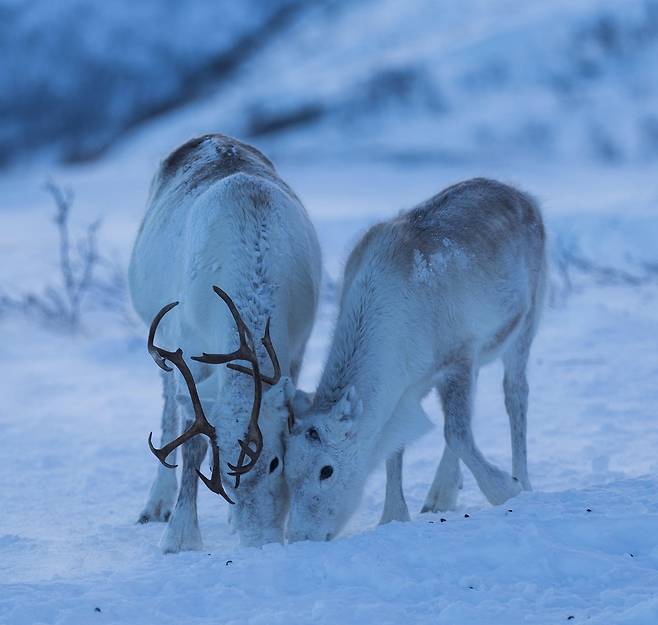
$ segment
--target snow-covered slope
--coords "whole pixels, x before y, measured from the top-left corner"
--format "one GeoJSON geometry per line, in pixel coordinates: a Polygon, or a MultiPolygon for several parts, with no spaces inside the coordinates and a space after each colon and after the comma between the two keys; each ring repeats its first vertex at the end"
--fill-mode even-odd
{"type": "Polygon", "coordinates": [[[518,157],[549,158],[572,156],[609,160],[655,158],[658,153],[658,76],[654,70],[658,61],[658,3],[651,0],[520,2],[511,0],[451,2],[386,0],[353,3],[313,23],[303,22],[270,45],[231,88],[239,91],[239,103],[223,112],[235,91],[228,89],[218,94],[218,122],[241,120],[238,132],[266,138],[280,136],[281,142],[272,141],[284,152],[356,155],[367,158],[463,160],[518,157]]]}
{"type": "Polygon", "coordinates": [[[0,1],[0,38],[5,56],[0,67],[0,157],[9,160],[25,149],[45,149],[68,158],[85,158],[98,153],[134,127],[161,132],[164,124],[148,120],[169,110],[166,136],[170,147],[194,134],[216,129],[262,142],[276,156],[394,159],[405,162],[578,157],[606,161],[655,160],[658,154],[658,0],[564,0],[520,2],[513,0],[413,0],[339,0],[305,3],[283,0],[272,2],[197,2],[189,7],[176,2],[22,2],[0,1]],[[195,99],[196,106],[175,109],[195,99]]]}
{"type": "Polygon", "coordinates": [[[290,22],[303,7],[293,0],[245,0],[238,2],[207,0],[184,3],[174,0],[113,0],[109,2],[94,0],[39,0],[27,2],[20,0],[0,0],[0,45],[3,56],[0,69],[0,164],[23,157],[36,150],[47,151],[56,158],[83,159],[96,155],[129,129],[158,114],[179,107],[200,96],[224,80],[275,32],[290,22]]]}

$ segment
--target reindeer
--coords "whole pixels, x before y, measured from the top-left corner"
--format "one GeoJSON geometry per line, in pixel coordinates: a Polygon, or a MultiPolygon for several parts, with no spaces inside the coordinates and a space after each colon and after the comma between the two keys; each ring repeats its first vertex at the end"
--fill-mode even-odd
{"type": "Polygon", "coordinates": [[[544,230],[539,210],[532,198],[504,184],[480,178],[453,185],[412,210],[370,229],[352,251],[346,266],[338,317],[326,365],[315,395],[298,395],[294,402],[297,419],[286,441],[285,471],[291,497],[287,532],[289,540],[328,540],[336,536],[358,504],[368,474],[386,459],[386,498],[380,523],[410,520],[402,488],[402,463],[404,447],[432,427],[419,402],[435,386],[443,404],[445,448],[422,512],[454,509],[462,482],[460,459],[470,469],[483,493],[492,504],[500,504],[530,487],[526,457],[527,359],[540,316],[546,279],[544,230]],[[471,420],[478,368],[498,357],[504,362],[504,395],[511,428],[514,477],[487,461],[473,439],[471,420]]]}
{"type": "Polygon", "coordinates": [[[174,151],[161,164],[151,186],[146,214],[134,245],[129,272],[130,291],[135,310],[146,323],[152,320],[148,349],[163,371],[162,447],[157,449],[149,436],[149,447],[161,462],[139,522],[169,521],[160,544],[164,552],[202,548],[196,501],[199,476],[209,488],[234,504],[230,519],[245,546],[282,540],[288,497],[283,471],[283,434],[294,387],[317,307],[321,268],[319,242],[303,206],[266,157],[257,149],[224,135],[212,134],[192,139],[174,151]],[[199,471],[208,447],[207,438],[212,448],[212,474],[209,478],[199,471]],[[174,467],[177,447],[182,446],[183,464],[179,494],[174,467]],[[172,351],[154,344],[157,329],[160,344],[175,347],[172,351]],[[187,362],[183,353],[200,354],[204,354],[187,362]],[[169,362],[179,371],[170,375],[169,362]],[[257,344],[253,337],[263,336],[257,344]]]}

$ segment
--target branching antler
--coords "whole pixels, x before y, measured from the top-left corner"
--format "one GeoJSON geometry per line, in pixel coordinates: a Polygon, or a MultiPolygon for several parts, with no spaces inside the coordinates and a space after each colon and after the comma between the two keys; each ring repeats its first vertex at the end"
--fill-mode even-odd
{"type": "MultiPolygon", "coordinates": [[[[279,362],[270,337],[270,319],[268,318],[264,335],[261,342],[265,348],[272,363],[274,372],[272,377],[261,374],[261,381],[271,386],[277,385],[281,377],[281,371],[279,362]]],[[[232,363],[231,363],[227,365],[227,367],[236,371],[244,373],[253,376],[254,374],[252,369],[232,363]]]]}
{"type": "Polygon", "coordinates": [[[231,298],[219,287],[213,285],[213,290],[226,304],[233,317],[238,331],[239,341],[239,346],[235,351],[228,354],[209,354],[204,352],[201,356],[194,356],[194,360],[209,364],[221,364],[230,363],[228,367],[254,377],[254,399],[245,440],[238,440],[241,449],[237,464],[227,464],[231,470],[230,475],[235,477],[235,489],[239,486],[241,476],[250,471],[255,465],[260,455],[263,445],[262,433],[259,426],[258,421],[262,399],[262,382],[273,385],[279,381],[281,374],[279,362],[270,338],[269,330],[270,320],[268,319],[264,336],[261,340],[272,362],[274,372],[273,377],[265,376],[261,374],[252,336],[231,298]],[[233,364],[234,359],[249,362],[251,368],[233,364]],[[244,464],[245,458],[249,458],[248,464],[244,464]]]}
{"type": "Polygon", "coordinates": [[[183,351],[179,348],[174,352],[168,351],[154,344],[155,333],[160,322],[167,312],[176,306],[180,302],[173,302],[162,308],[153,320],[150,328],[148,340],[148,350],[157,365],[165,371],[172,371],[171,367],[167,366],[166,361],[171,362],[180,372],[185,380],[192,403],[195,415],[195,421],[186,431],[174,440],[158,449],[152,443],[152,431],[149,435],[148,443],[152,452],[160,461],[163,465],[169,468],[174,468],[178,465],[172,465],[166,462],[167,456],[176,448],[198,434],[205,434],[210,441],[213,457],[211,478],[209,479],[197,469],[197,473],[199,477],[209,489],[220,495],[229,503],[234,503],[224,490],[221,480],[219,448],[216,439],[216,430],[206,419],[192,374],[183,357],[183,351]]]}
{"type": "MultiPolygon", "coordinates": [[[[230,296],[217,286],[213,286],[213,290],[226,303],[238,329],[239,347],[229,354],[210,354],[204,353],[200,356],[192,356],[193,360],[209,364],[226,364],[231,369],[250,375],[254,381],[254,397],[245,440],[239,440],[240,454],[236,465],[228,463],[231,476],[235,477],[235,489],[239,486],[241,476],[251,470],[257,462],[263,447],[262,435],[258,422],[262,400],[262,384],[274,385],[280,380],[281,372],[280,365],[270,337],[270,320],[268,319],[262,342],[274,367],[272,377],[261,374],[252,336],[230,296]],[[237,360],[247,361],[252,368],[232,363],[237,360]],[[244,464],[246,458],[249,458],[248,464],[244,464]]],[[[225,498],[230,503],[234,503],[224,490],[221,480],[219,448],[216,439],[216,429],[206,419],[192,374],[183,357],[183,351],[179,348],[174,352],[165,350],[154,344],[155,333],[162,318],[180,302],[174,302],[162,308],[153,320],[149,331],[148,350],[158,366],[166,371],[173,371],[166,363],[168,361],[180,371],[186,383],[195,414],[195,420],[191,426],[177,438],[159,449],[153,446],[151,432],[148,443],[151,450],[164,466],[171,468],[178,466],[166,462],[167,456],[176,448],[198,434],[206,435],[210,441],[213,455],[212,474],[210,479],[197,470],[199,477],[209,489],[225,498]]]]}

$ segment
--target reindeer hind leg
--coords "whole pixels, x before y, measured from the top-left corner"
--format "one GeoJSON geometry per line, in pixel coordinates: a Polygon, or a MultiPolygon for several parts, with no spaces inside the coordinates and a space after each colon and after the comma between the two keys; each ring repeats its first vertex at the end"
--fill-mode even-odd
{"type": "Polygon", "coordinates": [[[513,468],[512,473],[520,482],[524,490],[532,490],[528,475],[527,458],[527,414],[529,389],[527,381],[526,372],[529,351],[533,336],[530,327],[518,336],[503,355],[504,373],[503,385],[506,409],[509,418],[511,439],[513,468]]]}
{"type": "Polygon", "coordinates": [[[486,460],[474,441],[471,424],[476,376],[472,363],[462,363],[455,368],[442,384],[440,390],[445,422],[444,431],[447,446],[463,461],[473,474],[480,488],[490,502],[495,505],[501,504],[521,491],[521,485],[519,481],[486,460]]]}

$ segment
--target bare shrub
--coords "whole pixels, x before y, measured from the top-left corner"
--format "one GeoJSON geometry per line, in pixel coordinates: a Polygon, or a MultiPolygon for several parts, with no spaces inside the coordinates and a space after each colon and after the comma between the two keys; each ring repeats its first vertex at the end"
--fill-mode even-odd
{"type": "Polygon", "coordinates": [[[570,295],[583,289],[586,284],[595,284],[601,286],[627,286],[636,287],[651,283],[658,282],[658,263],[640,262],[628,269],[602,264],[586,256],[575,238],[562,235],[558,235],[553,244],[550,255],[551,273],[549,293],[549,304],[555,306],[566,301],[570,295]]]}
{"type": "Polygon", "coordinates": [[[74,193],[69,189],[60,187],[50,180],[44,187],[51,196],[55,205],[54,223],[57,229],[58,243],[58,283],[46,286],[41,292],[27,292],[16,296],[0,289],[0,313],[18,312],[37,319],[42,322],[66,331],[75,332],[80,331],[84,304],[92,295],[95,302],[107,309],[122,313],[126,311],[127,293],[125,271],[118,259],[111,259],[99,252],[98,237],[102,222],[100,218],[87,225],[80,237],[73,237],[71,230],[71,216],[74,193]]]}

